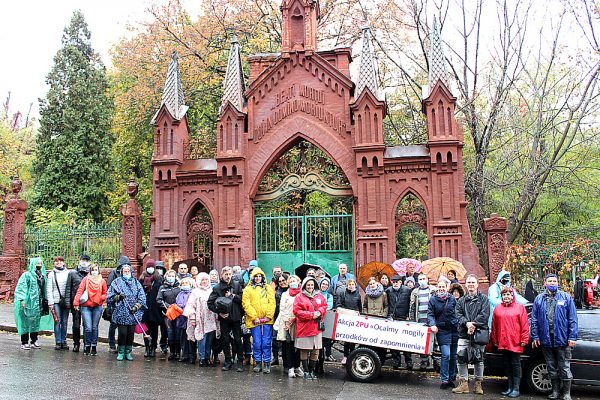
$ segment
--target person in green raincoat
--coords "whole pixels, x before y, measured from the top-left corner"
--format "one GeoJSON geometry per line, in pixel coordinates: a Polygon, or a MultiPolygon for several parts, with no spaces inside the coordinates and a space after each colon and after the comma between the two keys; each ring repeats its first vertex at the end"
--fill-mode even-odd
{"type": "Polygon", "coordinates": [[[26,350],[35,349],[39,349],[40,347],[37,341],[39,331],[53,329],[53,320],[49,313],[47,304],[44,300],[46,299],[46,270],[42,258],[30,258],[28,271],[23,273],[20,277],[17,284],[14,295],[14,314],[18,332],[21,337],[21,349],[26,350]]]}

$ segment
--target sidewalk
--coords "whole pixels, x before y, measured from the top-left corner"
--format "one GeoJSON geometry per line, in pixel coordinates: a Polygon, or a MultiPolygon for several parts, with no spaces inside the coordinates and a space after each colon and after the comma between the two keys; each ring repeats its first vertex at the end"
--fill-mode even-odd
{"type": "MultiPolygon", "coordinates": [[[[14,318],[14,311],[12,303],[0,303],[0,331],[17,332],[17,330],[14,318]]],[[[109,322],[102,319],[100,319],[99,330],[99,342],[108,343],[108,336],[109,322]]],[[[72,339],[72,315],[69,315],[68,328],[68,337],[72,339]]],[[[143,341],[140,335],[135,335],[134,344],[139,345],[143,345],[143,341]]],[[[44,335],[53,336],[53,331],[41,331],[40,334],[44,335]]],[[[82,328],[82,342],[83,340],[83,326],[82,328]]]]}

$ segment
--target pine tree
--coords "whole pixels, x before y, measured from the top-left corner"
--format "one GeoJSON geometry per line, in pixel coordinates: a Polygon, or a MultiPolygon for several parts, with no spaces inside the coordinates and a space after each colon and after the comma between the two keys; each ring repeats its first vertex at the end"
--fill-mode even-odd
{"type": "Polygon", "coordinates": [[[60,207],[64,210],[75,209],[80,219],[101,220],[108,207],[107,192],[111,189],[110,178],[110,155],[113,142],[110,127],[114,105],[108,94],[108,82],[105,68],[98,54],[94,52],[90,40],[91,34],[81,11],[75,11],[68,26],[64,30],[61,48],[54,57],[54,64],[45,81],[50,87],[45,99],[40,99],[40,126],[36,144],[36,157],[33,164],[34,185],[33,208],[43,207],[49,209],[60,207]]]}

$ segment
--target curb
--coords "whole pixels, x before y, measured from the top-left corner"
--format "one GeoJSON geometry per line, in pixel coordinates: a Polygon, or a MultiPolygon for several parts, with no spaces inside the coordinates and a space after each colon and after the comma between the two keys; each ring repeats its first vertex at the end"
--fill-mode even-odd
{"type": "MultiPolygon", "coordinates": [[[[17,326],[13,325],[0,324],[0,331],[14,333],[18,333],[17,326]]],[[[51,331],[45,330],[43,331],[39,331],[38,334],[44,336],[53,336],[55,332],[51,331]]],[[[98,342],[103,343],[108,343],[108,338],[106,337],[98,336],[98,342]]],[[[134,340],[134,346],[144,346],[143,342],[141,343],[134,340]]],[[[72,339],[73,337],[72,333],[67,333],[67,338],[72,339]]],[[[83,331],[82,333],[82,342],[83,340],[83,331]]]]}

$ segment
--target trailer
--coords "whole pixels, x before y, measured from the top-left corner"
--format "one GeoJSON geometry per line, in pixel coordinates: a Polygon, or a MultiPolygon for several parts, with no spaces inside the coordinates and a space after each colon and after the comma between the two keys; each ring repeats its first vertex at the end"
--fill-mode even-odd
{"type": "Polygon", "coordinates": [[[418,354],[431,355],[433,351],[434,336],[429,327],[424,324],[407,321],[400,321],[360,314],[354,311],[342,309],[327,312],[324,319],[325,327],[323,337],[343,342],[355,343],[359,346],[347,356],[346,371],[351,380],[362,382],[372,382],[378,378],[381,372],[381,368],[386,359],[391,357],[393,351],[408,352],[418,354]]]}

